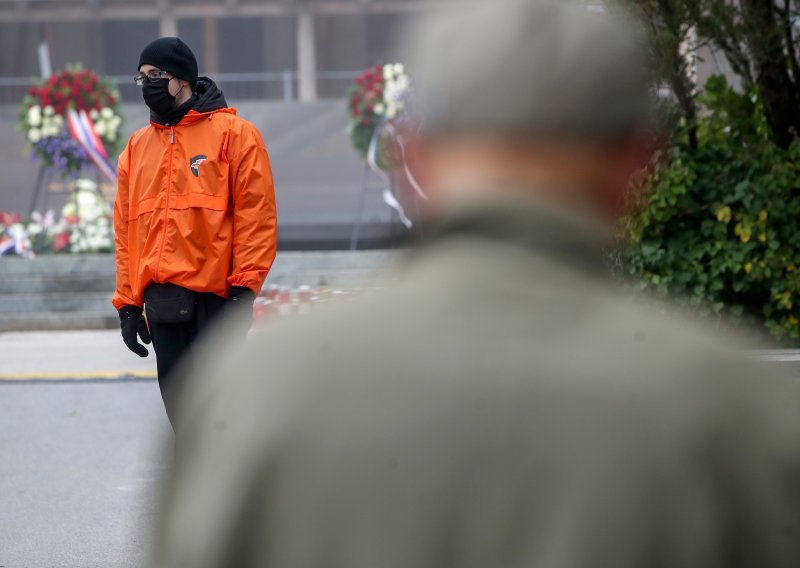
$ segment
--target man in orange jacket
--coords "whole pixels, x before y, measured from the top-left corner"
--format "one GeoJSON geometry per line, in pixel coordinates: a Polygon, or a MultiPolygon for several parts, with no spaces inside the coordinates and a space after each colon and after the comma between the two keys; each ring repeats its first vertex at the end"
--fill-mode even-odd
{"type": "Polygon", "coordinates": [[[169,383],[170,372],[199,336],[221,313],[247,315],[241,319],[251,322],[252,306],[276,255],[276,210],[273,181],[267,150],[257,129],[228,107],[222,93],[211,79],[198,76],[197,62],[190,48],[177,37],[156,39],[143,49],[135,79],[151,112],[151,124],[133,134],[119,159],[119,184],[115,207],[116,257],[116,289],[112,303],[119,312],[124,343],[135,353],[146,358],[148,351],[137,339],[153,344],[156,353],[159,384],[168,414],[172,418],[175,395],[169,383]]]}

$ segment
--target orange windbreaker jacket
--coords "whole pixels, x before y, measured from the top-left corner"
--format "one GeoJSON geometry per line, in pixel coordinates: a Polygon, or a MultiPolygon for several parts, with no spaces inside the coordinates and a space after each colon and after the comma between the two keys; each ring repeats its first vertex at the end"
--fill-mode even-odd
{"type": "Polygon", "coordinates": [[[235,108],[221,108],[208,112],[190,111],[174,128],[154,123],[133,134],[119,160],[119,183],[114,212],[116,243],[116,290],[111,303],[118,309],[125,305],[143,306],[145,289],[152,283],[171,283],[199,292],[210,292],[227,298],[230,286],[246,287],[258,294],[276,255],[276,209],[273,180],[266,147],[256,127],[236,115],[235,108]]]}

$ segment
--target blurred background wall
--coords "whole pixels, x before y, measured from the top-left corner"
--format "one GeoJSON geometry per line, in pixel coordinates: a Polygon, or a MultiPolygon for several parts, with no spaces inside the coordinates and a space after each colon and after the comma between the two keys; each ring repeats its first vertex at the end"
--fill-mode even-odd
{"type": "MultiPolygon", "coordinates": [[[[347,120],[344,97],[355,75],[372,65],[396,61],[395,40],[405,21],[445,0],[0,0],[0,210],[29,213],[39,167],[29,158],[24,137],[16,127],[21,100],[40,73],[37,49],[42,42],[48,43],[54,72],[73,62],[116,79],[125,104],[125,136],[147,124],[148,113],[132,80],[142,46],[162,35],[179,35],[194,49],[202,73],[216,79],[231,105],[263,132],[273,163],[278,201],[281,245],[285,249],[348,248],[365,178],[374,187],[364,201],[360,247],[386,247],[401,242],[405,232],[380,198],[383,180],[365,177],[364,163],[351,148],[346,130],[347,120]]],[[[704,47],[694,61],[694,76],[701,86],[710,74],[729,71],[726,62],[704,47]]],[[[66,197],[57,182],[49,185],[48,200],[37,208],[60,207],[66,197]]],[[[590,0],[590,8],[603,11],[603,1],[590,0]]],[[[112,199],[115,188],[106,186],[105,193],[112,199]]]]}
{"type": "MultiPolygon", "coordinates": [[[[0,210],[28,212],[39,168],[26,153],[24,136],[15,130],[20,102],[40,72],[37,50],[40,42],[48,43],[54,72],[73,62],[116,79],[125,104],[125,136],[147,124],[147,111],[140,99],[140,90],[132,82],[141,48],[152,39],[166,35],[180,35],[196,52],[201,73],[215,78],[232,106],[261,130],[273,160],[283,248],[328,248],[346,246],[356,215],[365,167],[348,142],[344,96],[354,77],[368,66],[397,60],[392,45],[405,20],[433,6],[437,0],[37,0],[0,0],[0,210]]],[[[364,208],[362,242],[366,246],[387,246],[403,235],[377,191],[369,193],[364,208]]],[[[59,207],[63,199],[57,183],[51,185],[46,207],[59,207]]]]}

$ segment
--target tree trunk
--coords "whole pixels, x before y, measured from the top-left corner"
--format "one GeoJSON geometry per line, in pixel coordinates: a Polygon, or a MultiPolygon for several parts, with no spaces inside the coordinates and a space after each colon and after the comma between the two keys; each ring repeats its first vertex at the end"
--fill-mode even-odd
{"type": "Polygon", "coordinates": [[[800,110],[797,89],[790,76],[787,64],[787,57],[783,42],[782,28],[776,20],[774,3],[770,0],[741,0],[742,14],[744,18],[746,41],[754,60],[757,73],[756,81],[761,99],[764,105],[766,118],[777,144],[784,148],[790,145],[795,137],[800,131],[800,110]]]}

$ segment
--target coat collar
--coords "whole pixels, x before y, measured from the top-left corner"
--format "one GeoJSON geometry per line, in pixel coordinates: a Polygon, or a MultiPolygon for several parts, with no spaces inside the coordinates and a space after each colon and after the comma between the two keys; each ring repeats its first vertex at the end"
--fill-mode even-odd
{"type": "Polygon", "coordinates": [[[206,77],[200,77],[194,86],[193,96],[180,109],[176,109],[174,121],[168,120],[151,111],[151,124],[157,127],[168,128],[188,125],[196,122],[217,112],[227,112],[235,114],[235,109],[229,109],[223,93],[213,81],[206,77]]]}
{"type": "Polygon", "coordinates": [[[550,257],[561,263],[573,265],[596,274],[606,274],[610,272],[608,252],[613,240],[613,229],[597,220],[596,216],[588,212],[562,206],[530,195],[530,191],[499,195],[490,199],[474,199],[450,208],[443,216],[434,230],[425,240],[429,246],[455,237],[469,237],[487,239],[523,248],[531,253],[550,257]]]}
{"type": "Polygon", "coordinates": [[[195,110],[190,110],[181,120],[178,124],[168,126],[151,120],[151,125],[157,128],[166,129],[173,127],[179,127],[191,125],[208,118],[216,114],[229,114],[236,115],[237,113],[236,109],[228,107],[207,112],[199,112],[195,110]]]}

